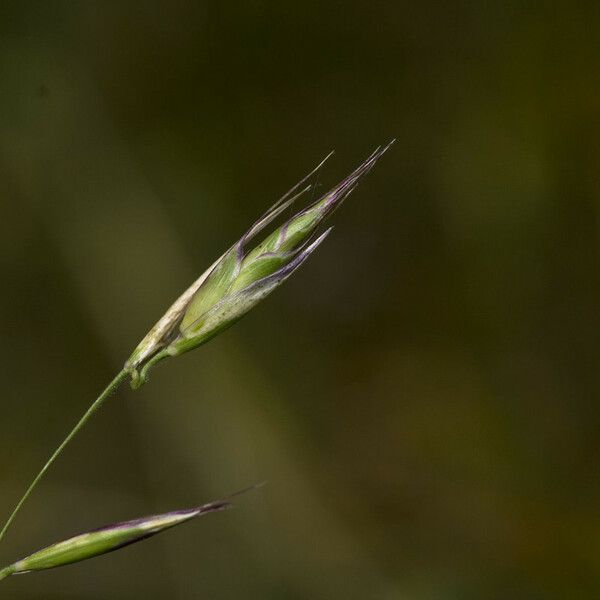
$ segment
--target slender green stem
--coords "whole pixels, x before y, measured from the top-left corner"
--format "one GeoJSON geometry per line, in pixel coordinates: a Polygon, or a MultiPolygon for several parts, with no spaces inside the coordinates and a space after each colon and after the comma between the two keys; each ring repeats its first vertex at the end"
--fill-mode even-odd
{"type": "Polygon", "coordinates": [[[15,571],[14,567],[12,565],[1,569],[0,570],[0,580],[1,580],[13,574],[15,571]]]}
{"type": "MultiPolygon", "coordinates": [[[[48,469],[68,444],[82,428],[90,418],[122,383],[128,377],[129,373],[124,369],[114,378],[89,408],[71,431],[50,457],[43,467],[31,483],[6,522],[0,533],[0,541],[2,540],[17,514],[48,469]]],[[[0,579],[9,575],[4,568],[0,573],[0,579]]]]}
{"type": "Polygon", "coordinates": [[[171,356],[171,354],[165,349],[151,358],[142,368],[137,379],[132,380],[132,386],[135,390],[140,387],[148,380],[148,374],[151,368],[155,365],[162,360],[171,356]]]}

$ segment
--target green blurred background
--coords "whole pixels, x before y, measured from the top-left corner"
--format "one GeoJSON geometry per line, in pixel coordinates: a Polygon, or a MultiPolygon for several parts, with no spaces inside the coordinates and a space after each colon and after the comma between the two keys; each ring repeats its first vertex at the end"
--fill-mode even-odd
{"type": "Polygon", "coordinates": [[[251,221],[333,148],[338,152],[319,176],[324,188],[334,184],[379,145],[397,136],[398,142],[335,216],[335,232],[296,276],[231,330],[202,348],[156,368],[151,383],[135,394],[124,388],[69,448],[23,510],[0,549],[3,564],[56,539],[116,520],[197,504],[266,478],[270,485],[239,500],[235,512],[213,515],[135,547],[80,565],[2,582],[0,597],[17,599],[313,599],[376,600],[600,598],[600,413],[597,401],[600,336],[598,259],[600,126],[599,3],[549,2],[69,2],[59,2],[3,2],[0,8],[1,363],[0,512],[6,516],[37,468],[173,299],[244,231],[251,221]]]}

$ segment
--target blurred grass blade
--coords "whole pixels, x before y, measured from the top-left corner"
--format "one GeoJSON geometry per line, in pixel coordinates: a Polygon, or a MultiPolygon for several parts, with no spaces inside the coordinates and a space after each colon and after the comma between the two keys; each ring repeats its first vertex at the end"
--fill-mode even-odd
{"type": "Polygon", "coordinates": [[[68,539],[51,545],[26,557],[5,568],[0,571],[0,580],[10,575],[50,569],[82,561],[111,552],[146,539],[202,515],[227,509],[233,505],[227,500],[220,500],[194,508],[164,513],[109,525],[68,539]]]}

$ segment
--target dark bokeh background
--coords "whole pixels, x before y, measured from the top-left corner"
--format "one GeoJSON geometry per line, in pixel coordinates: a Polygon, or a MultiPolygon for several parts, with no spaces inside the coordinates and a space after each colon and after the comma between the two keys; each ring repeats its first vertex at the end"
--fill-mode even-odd
{"type": "Polygon", "coordinates": [[[397,136],[398,142],[335,217],[336,231],[298,274],[238,325],[206,346],[156,369],[151,384],[135,394],[124,388],[65,453],[18,518],[0,550],[3,564],[52,541],[103,523],[195,504],[267,478],[270,485],[240,500],[235,511],[206,518],[138,546],[84,564],[2,582],[3,598],[28,599],[373,599],[590,598],[600,596],[600,441],[597,370],[600,344],[598,242],[600,131],[600,17],[597,3],[554,2],[239,2],[52,2],[5,2],[0,9],[1,336],[0,509],[6,515],[37,468],[170,302],[269,205],[334,147],[338,152],[320,176],[323,186],[333,185],[379,144],[397,136]]]}

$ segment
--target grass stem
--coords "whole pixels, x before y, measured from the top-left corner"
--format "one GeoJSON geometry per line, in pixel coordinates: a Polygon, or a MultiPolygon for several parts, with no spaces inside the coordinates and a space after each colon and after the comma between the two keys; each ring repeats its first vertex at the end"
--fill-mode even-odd
{"type": "MultiPolygon", "coordinates": [[[[23,505],[47,471],[68,444],[82,428],[90,418],[125,380],[128,376],[128,372],[124,369],[118,373],[93,403],[77,423],[60,445],[56,449],[31,483],[24,494],[19,501],[0,532],[0,542],[1,542],[17,514],[23,505]]],[[[7,569],[0,570],[0,579],[8,576],[7,569]]]]}
{"type": "Polygon", "coordinates": [[[14,568],[12,565],[1,569],[0,570],[0,580],[4,579],[13,574],[14,572],[14,568]]]}

